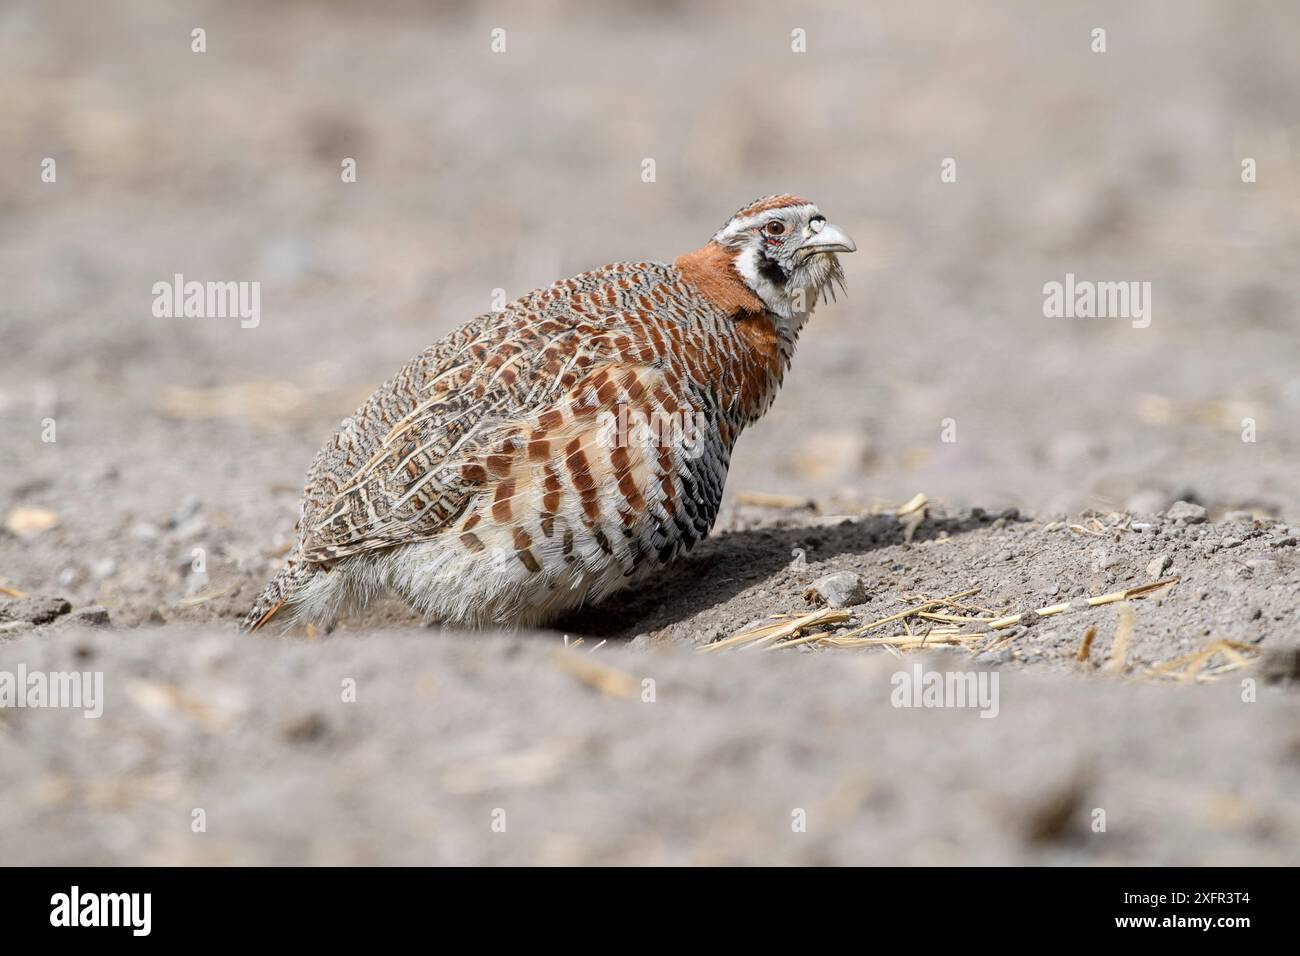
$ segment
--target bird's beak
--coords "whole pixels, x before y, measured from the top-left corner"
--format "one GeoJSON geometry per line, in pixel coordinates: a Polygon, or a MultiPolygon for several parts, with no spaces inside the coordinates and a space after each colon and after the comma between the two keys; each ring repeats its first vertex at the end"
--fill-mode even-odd
{"type": "Polygon", "coordinates": [[[856,244],[850,236],[838,227],[826,221],[818,231],[811,235],[803,244],[800,251],[811,253],[819,253],[852,252],[856,251],[856,244]]]}

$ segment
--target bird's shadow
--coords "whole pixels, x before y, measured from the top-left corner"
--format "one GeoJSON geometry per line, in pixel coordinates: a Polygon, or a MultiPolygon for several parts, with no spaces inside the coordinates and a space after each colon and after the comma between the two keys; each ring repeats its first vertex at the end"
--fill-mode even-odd
{"type": "MultiPolygon", "coordinates": [[[[619,640],[662,629],[724,603],[742,591],[763,581],[791,563],[795,548],[804,550],[808,562],[820,562],[842,554],[858,554],[905,542],[907,525],[890,514],[847,519],[835,525],[758,528],[720,533],[703,541],[688,555],[678,560],[661,574],[640,586],[617,594],[597,606],[581,609],[552,624],[552,628],[572,635],[619,640]]],[[[968,532],[988,525],[996,516],[976,511],[963,517],[929,518],[916,527],[910,540],[921,541],[968,532]]]]}

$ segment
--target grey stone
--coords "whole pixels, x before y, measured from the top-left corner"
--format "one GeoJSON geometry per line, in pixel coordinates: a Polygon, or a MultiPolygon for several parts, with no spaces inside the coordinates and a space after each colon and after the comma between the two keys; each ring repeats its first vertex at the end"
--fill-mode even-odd
{"type": "Polygon", "coordinates": [[[1189,524],[1193,524],[1205,522],[1207,518],[1207,509],[1203,506],[1180,500],[1173,504],[1165,514],[1168,519],[1178,521],[1189,524]]]}
{"type": "Polygon", "coordinates": [[[1121,565],[1122,561],[1121,556],[1109,549],[1105,549],[1096,555],[1091,565],[1091,571],[1098,572],[1111,570],[1121,565]]]}
{"type": "Polygon", "coordinates": [[[826,575],[813,582],[804,593],[804,599],[810,603],[821,604],[837,608],[852,606],[864,603],[868,598],[864,582],[860,576],[853,572],[846,571],[826,575]]]}
{"type": "Polygon", "coordinates": [[[36,625],[45,624],[69,612],[71,608],[70,602],[62,598],[38,596],[29,596],[21,598],[0,599],[0,623],[18,621],[24,621],[36,625]]]}
{"type": "Polygon", "coordinates": [[[78,609],[70,614],[66,619],[69,623],[91,626],[108,626],[110,622],[110,616],[108,610],[102,606],[96,605],[78,609]]]}

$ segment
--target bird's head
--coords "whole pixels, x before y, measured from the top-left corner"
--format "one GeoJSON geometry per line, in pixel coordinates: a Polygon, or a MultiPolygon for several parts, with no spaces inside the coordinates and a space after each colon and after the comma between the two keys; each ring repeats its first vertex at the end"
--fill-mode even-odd
{"type": "Polygon", "coordinates": [[[713,237],[713,243],[731,252],[733,268],[747,288],[772,312],[801,325],[819,301],[829,294],[833,297],[836,283],[843,289],[844,276],[837,253],[856,251],[856,244],[845,232],[828,221],[815,204],[795,196],[787,194],[760,198],[738,211],[713,237]]]}

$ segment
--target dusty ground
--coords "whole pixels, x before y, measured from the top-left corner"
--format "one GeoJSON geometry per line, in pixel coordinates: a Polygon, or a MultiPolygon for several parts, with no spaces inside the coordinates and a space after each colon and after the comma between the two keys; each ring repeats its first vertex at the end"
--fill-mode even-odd
{"type": "Polygon", "coordinates": [[[0,711],[0,754],[6,767],[0,857],[9,863],[668,863],[1296,863],[1299,698],[1264,686],[1256,704],[1243,704],[1235,682],[1178,689],[1016,672],[1004,676],[1000,716],[981,720],[973,710],[899,710],[888,703],[896,663],[883,655],[774,653],[702,660],[678,649],[658,654],[602,647],[600,660],[656,685],[654,703],[605,697],[561,668],[553,642],[393,631],[309,645],[242,641],[225,630],[168,627],[124,634],[108,631],[0,644],[0,667],[104,668],[109,701],[99,721],[65,711],[0,711]],[[340,686],[355,679],[356,703],[341,702],[340,686]],[[204,810],[205,833],[192,830],[193,810],[204,810]],[[1105,811],[1105,833],[1090,829],[1097,809],[1105,811]],[[496,810],[504,810],[504,833],[492,829],[496,810]],[[799,810],[806,814],[806,831],[791,827],[799,810]]]}
{"type": "MultiPolygon", "coordinates": [[[[0,602],[0,669],[102,670],[108,700],[99,721],[59,710],[1,710],[0,859],[6,862],[1298,862],[1300,756],[1292,653],[1300,623],[1300,360],[1296,9],[1284,3],[1142,3],[1087,6],[916,4],[869,13],[835,5],[504,6],[319,3],[84,4],[12,2],[0,17],[0,518],[0,587],[65,599],[71,612],[32,626],[34,604],[0,602]],[[809,195],[860,241],[846,263],[850,297],[816,315],[773,413],[740,441],[718,534],[655,586],[563,622],[584,643],[565,657],[561,635],[443,635],[389,605],[322,638],[240,639],[232,627],[287,545],[305,465],[337,421],[412,353],[492,302],[614,258],[667,258],[699,244],[745,200],[787,188],[809,195]],[[829,646],[698,654],[694,647],[808,606],[807,585],[832,570],[859,574],[867,595],[827,636],[969,588],[991,618],[1173,578],[1179,582],[1130,603],[1131,639],[1115,640],[1125,613],[1114,603],[988,632],[941,657],[829,646]],[[1000,675],[1000,713],[893,708],[890,679],[913,659],[1000,675]],[[153,317],[151,286],[179,271],[189,278],[262,282],[262,323],[153,317]],[[1153,321],[1043,318],[1042,286],[1067,274],[1153,284],[1153,321]],[[817,507],[755,507],[744,491],[809,498],[817,507]],[[918,490],[932,501],[919,525],[891,514],[918,490]],[[1234,645],[1200,665],[1182,659],[1223,639],[1234,645]],[[1108,29],[1108,53],[1088,52],[1092,27],[1108,29]],[[358,182],[340,183],[339,161],[357,158],[358,182]],[[507,28],[508,53],[488,51],[495,26],[507,28]],[[194,26],[208,30],[208,53],[189,51],[194,26]],[[793,28],[807,30],[808,53],[789,52],[793,28]],[[947,156],[958,159],[957,183],[938,181],[947,156]],[[40,181],[42,158],[57,159],[57,183],[40,181]],[[1258,182],[1240,182],[1245,156],[1257,159],[1258,182]],[[643,158],[656,159],[657,181],[641,182],[643,158]],[[1095,624],[1088,662],[1075,658],[1095,624]]],[[[912,619],[872,631],[896,636],[928,626],[912,619]]]]}

